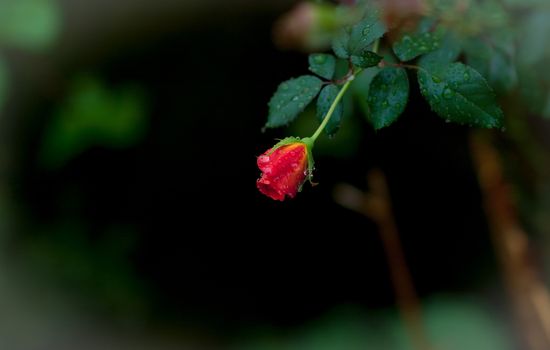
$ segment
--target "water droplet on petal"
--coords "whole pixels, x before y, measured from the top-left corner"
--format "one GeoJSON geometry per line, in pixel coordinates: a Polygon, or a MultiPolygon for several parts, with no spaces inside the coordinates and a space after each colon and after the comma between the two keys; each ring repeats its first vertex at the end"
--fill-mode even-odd
{"type": "Polygon", "coordinates": [[[266,155],[263,155],[258,157],[258,162],[264,163],[268,163],[270,161],[270,157],[266,155]]]}

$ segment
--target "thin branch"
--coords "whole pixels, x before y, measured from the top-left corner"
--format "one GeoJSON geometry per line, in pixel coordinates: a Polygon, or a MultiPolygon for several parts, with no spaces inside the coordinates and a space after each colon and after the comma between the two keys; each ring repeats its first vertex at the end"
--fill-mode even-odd
{"type": "Polygon", "coordinates": [[[381,170],[373,170],[368,175],[369,193],[364,193],[351,185],[343,184],[336,187],[334,193],[335,201],[345,207],[360,213],[370,218],[377,223],[381,239],[386,255],[399,311],[406,330],[415,349],[422,350],[432,349],[423,321],[420,301],[416,293],[410,272],[408,268],[400,239],[393,215],[392,206],[385,177],[381,170]]]}

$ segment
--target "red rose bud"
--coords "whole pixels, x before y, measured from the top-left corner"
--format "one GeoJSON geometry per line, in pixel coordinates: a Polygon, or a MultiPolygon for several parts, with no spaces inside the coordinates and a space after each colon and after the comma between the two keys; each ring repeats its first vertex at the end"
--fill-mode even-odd
{"type": "Polygon", "coordinates": [[[312,162],[309,149],[307,144],[297,139],[290,139],[282,141],[266,152],[257,158],[257,164],[262,173],[261,177],[257,181],[257,186],[261,193],[275,200],[283,201],[286,197],[294,198],[296,194],[301,188],[304,182],[311,176],[312,162]]]}

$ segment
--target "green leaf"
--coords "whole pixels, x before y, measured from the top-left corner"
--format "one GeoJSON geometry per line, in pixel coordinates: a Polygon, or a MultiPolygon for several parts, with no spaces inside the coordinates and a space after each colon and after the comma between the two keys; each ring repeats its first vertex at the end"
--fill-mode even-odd
{"type": "Polygon", "coordinates": [[[418,78],[421,91],[433,110],[444,119],[458,123],[488,128],[501,127],[503,122],[503,113],[496,101],[494,93],[484,78],[472,68],[461,63],[453,63],[442,69],[431,70],[429,66],[418,70],[418,78]]]}
{"type": "Polygon", "coordinates": [[[460,55],[462,51],[462,43],[456,35],[452,32],[448,32],[441,41],[440,47],[436,50],[424,55],[420,58],[418,62],[419,66],[424,67],[432,67],[433,70],[437,66],[444,68],[450,64],[456,61],[460,55]]]}
{"type": "Polygon", "coordinates": [[[350,27],[343,28],[334,39],[333,44],[333,50],[338,57],[346,59],[353,55],[360,55],[364,51],[376,40],[383,36],[386,32],[386,28],[382,21],[379,18],[379,10],[372,8],[367,10],[364,18],[356,24],[350,27]]]}
{"type": "Polygon", "coordinates": [[[293,121],[309,104],[318,94],[322,85],[322,81],[317,77],[309,75],[305,75],[284,82],[279,85],[277,90],[268,103],[269,110],[268,120],[265,127],[272,128],[286,125],[293,121]]]}
{"type": "Polygon", "coordinates": [[[365,50],[359,55],[352,55],[351,57],[351,61],[354,65],[359,67],[366,68],[375,66],[381,61],[383,57],[371,51],[365,50]]]}
{"type": "Polygon", "coordinates": [[[310,54],[308,60],[309,58],[309,70],[314,73],[326,79],[333,79],[336,67],[336,59],[333,55],[327,54],[310,54]]]}
{"type": "Polygon", "coordinates": [[[42,49],[52,44],[61,29],[61,16],[59,7],[55,1],[45,0],[17,0],[15,1],[1,1],[0,4],[1,9],[0,14],[0,43],[14,45],[27,49],[42,49]]]}
{"type": "Polygon", "coordinates": [[[470,66],[477,70],[480,74],[486,78],[491,87],[497,91],[504,92],[510,91],[517,83],[518,79],[516,67],[514,63],[514,50],[511,36],[508,41],[498,43],[493,41],[489,42],[477,38],[469,41],[465,47],[466,61],[470,66]]]}
{"type": "MultiPolygon", "coordinates": [[[[330,84],[332,85],[328,85],[321,90],[319,97],[317,101],[317,112],[316,114],[318,122],[321,123],[328,112],[332,104],[336,98],[340,90],[336,85],[330,84]]],[[[343,111],[343,104],[341,100],[336,107],[329,121],[326,126],[324,131],[329,135],[334,135],[339,129],[342,121],[343,111]]]]}
{"type": "Polygon", "coordinates": [[[361,110],[366,118],[370,120],[369,116],[370,114],[368,105],[367,101],[371,84],[372,81],[381,69],[379,67],[375,66],[366,69],[354,79],[350,88],[361,110]]]}
{"type": "Polygon", "coordinates": [[[393,50],[397,57],[402,61],[409,61],[419,56],[433,51],[439,48],[441,36],[436,33],[426,32],[412,35],[405,35],[398,41],[393,44],[393,50]]]}
{"type": "Polygon", "coordinates": [[[370,85],[369,93],[367,101],[370,113],[369,118],[374,128],[377,130],[388,126],[397,120],[404,110],[408,100],[409,92],[409,83],[406,71],[402,68],[397,68],[389,67],[381,70],[374,78],[370,85]]]}

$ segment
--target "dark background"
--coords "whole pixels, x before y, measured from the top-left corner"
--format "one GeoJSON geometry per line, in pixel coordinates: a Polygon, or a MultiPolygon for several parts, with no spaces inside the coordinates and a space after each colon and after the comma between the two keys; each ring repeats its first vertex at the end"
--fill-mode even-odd
{"type": "MultiPolygon", "coordinates": [[[[487,309],[498,310],[503,294],[468,145],[469,128],[449,124],[432,113],[421,97],[413,79],[410,103],[404,115],[393,126],[376,133],[360,113],[351,114],[361,141],[341,158],[322,151],[315,154],[317,187],[306,186],[296,199],[279,203],[260,194],[254,184],[259,175],[255,158],[291,131],[282,129],[260,132],[267,116],[267,102],[280,81],[307,72],[306,55],[277,49],[271,39],[273,22],[289,5],[261,6],[228,12],[220,3],[193,16],[182,7],[180,12],[141,14],[114,27],[107,8],[90,12],[63,1],[64,27],[54,47],[38,54],[10,48],[4,54],[12,69],[12,87],[3,120],[8,163],[4,170],[12,229],[5,244],[8,260],[25,271],[25,283],[50,286],[84,313],[126,329],[182,329],[220,343],[246,338],[255,328],[270,327],[286,332],[310,323],[343,306],[369,314],[394,310],[395,299],[377,226],[367,218],[338,206],[331,195],[336,184],[346,182],[366,190],[366,172],[380,167],[387,177],[399,232],[417,291],[424,301],[441,294],[455,297],[475,295],[487,309]],[[147,99],[147,128],[143,137],[128,147],[93,144],[53,169],[39,163],[44,130],[73,88],[71,81],[81,73],[98,78],[109,89],[115,90],[129,82],[142,88],[147,99]],[[103,13],[107,26],[92,35],[103,13]]],[[[335,147],[346,146],[347,140],[335,137],[335,147]]]]}

